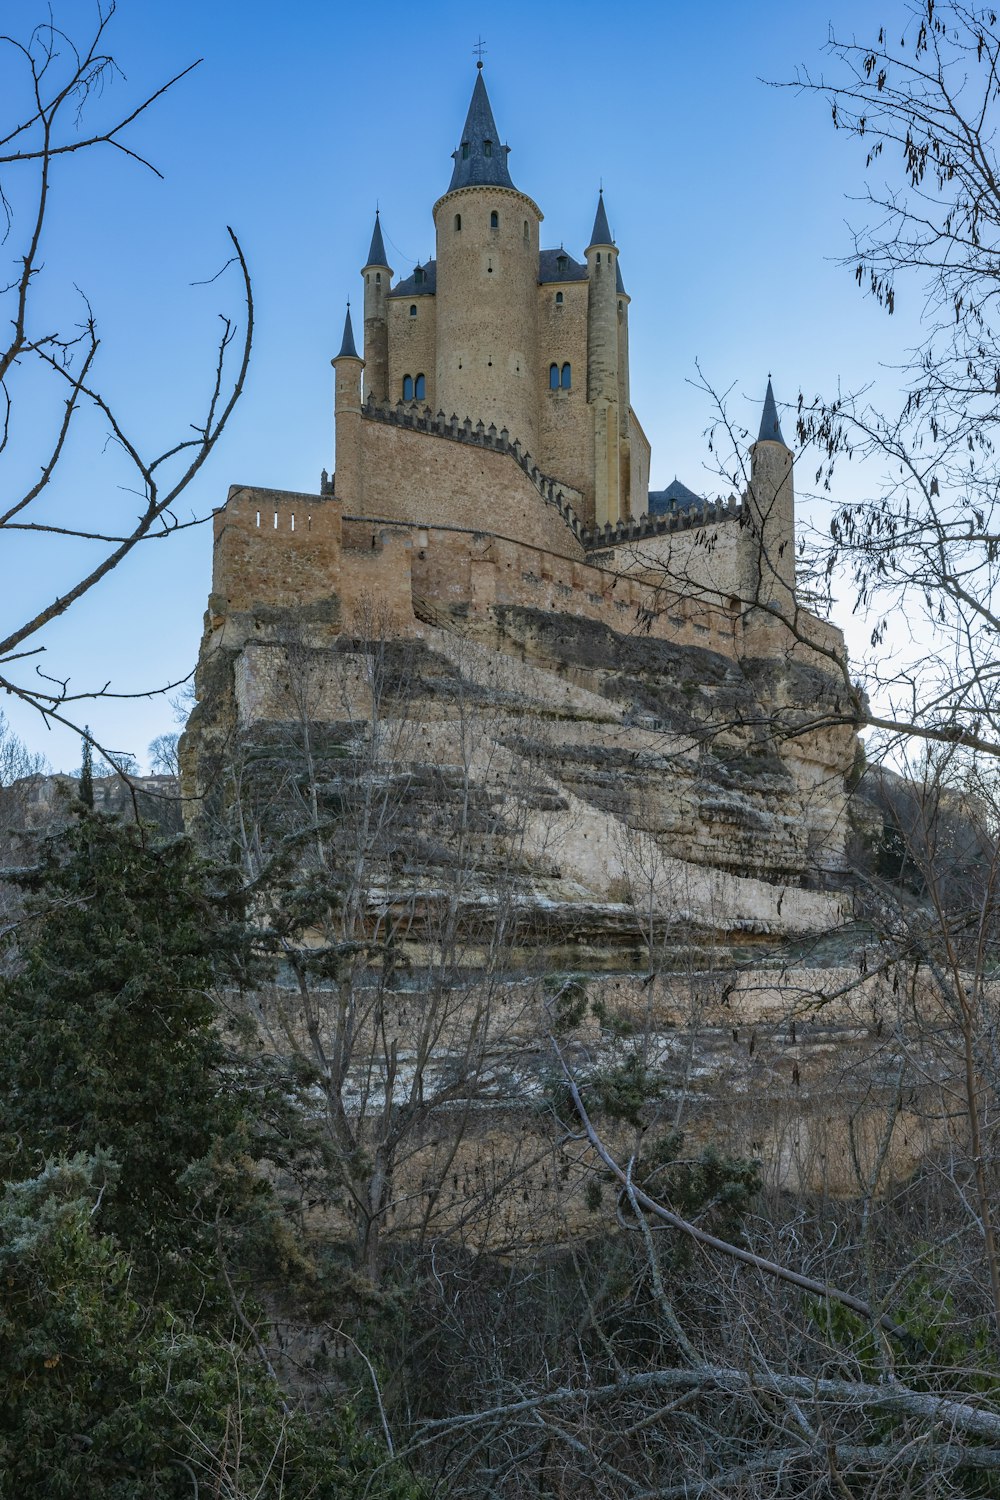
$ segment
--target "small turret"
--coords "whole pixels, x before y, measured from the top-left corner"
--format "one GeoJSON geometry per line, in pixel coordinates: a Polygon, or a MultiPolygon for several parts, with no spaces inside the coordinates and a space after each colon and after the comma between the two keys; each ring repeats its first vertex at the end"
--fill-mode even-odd
{"type": "Polygon", "coordinates": [[[388,316],[387,299],[391,287],[392,269],[388,266],[378,210],[376,210],[375,222],[367,261],[361,272],[364,282],[364,352],[366,372],[366,394],[380,404],[385,404],[389,398],[388,316]]]}
{"type": "Polygon", "coordinates": [[[750,450],[751,468],[750,483],[746,498],[745,522],[739,540],[743,600],[747,606],[761,605],[770,611],[787,617],[794,605],[795,561],[793,455],[783,440],[772,384],[769,377],[758,438],[750,450]]]}
{"type": "Polygon", "coordinates": [[[342,505],[357,506],[360,500],[361,412],[361,375],[365,363],[357,351],[348,301],[340,352],[331,360],[335,371],[335,437],[336,453],[335,496],[342,505]]]}
{"type": "Polygon", "coordinates": [[[601,189],[591,241],[586,251],[588,271],[588,377],[587,398],[593,413],[595,466],[594,524],[598,526],[617,522],[621,516],[621,432],[620,348],[617,303],[617,251],[612,238],[601,189]]]}

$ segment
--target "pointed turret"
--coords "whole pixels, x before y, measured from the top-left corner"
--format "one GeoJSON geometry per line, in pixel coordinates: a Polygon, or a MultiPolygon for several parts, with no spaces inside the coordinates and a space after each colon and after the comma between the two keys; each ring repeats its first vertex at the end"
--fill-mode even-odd
{"type": "Polygon", "coordinates": [[[796,581],[793,455],[782,438],[772,384],[768,379],[759,435],[750,452],[750,483],[744,501],[743,521],[737,539],[741,578],[741,595],[746,608],[762,607],[772,617],[788,619],[793,608],[796,581]]]}
{"type": "Polygon", "coordinates": [[[348,302],[340,351],[332,361],[335,371],[335,427],[336,471],[334,477],[335,498],[343,505],[357,505],[360,497],[361,409],[361,378],[364,362],[356,348],[348,302]]]}
{"type": "Polygon", "coordinates": [[[344,358],[360,359],[355,343],[350,310],[350,305],[348,301],[341,347],[334,361],[344,358]]]}
{"type": "Polygon", "coordinates": [[[377,209],[369,253],[365,268],[371,266],[384,267],[388,266],[380,223],[380,217],[379,210],[377,209]]]}
{"type": "Polygon", "coordinates": [[[616,291],[619,296],[627,296],[625,289],[620,267],[620,261],[616,261],[616,291]]]}
{"type": "Polygon", "coordinates": [[[769,441],[779,443],[786,447],[781,431],[777,409],[770,378],[769,377],[764,403],[758,441],[769,441]]]}
{"type": "Polygon", "coordinates": [[[622,474],[621,447],[623,423],[628,417],[622,412],[623,392],[620,378],[623,347],[618,314],[617,269],[618,253],[611,234],[601,188],[591,241],[586,250],[588,273],[588,360],[587,398],[594,425],[594,525],[617,524],[622,516],[622,474]]]}
{"type": "Polygon", "coordinates": [[[388,401],[388,315],[387,300],[391,288],[392,270],[387,261],[380,221],[377,209],[367,262],[361,272],[364,283],[364,326],[365,394],[380,404],[388,401]]]}
{"type": "Polygon", "coordinates": [[[473,186],[487,186],[514,187],[507,166],[508,147],[501,143],[482,74],[482,61],[477,64],[477,76],[460,145],[452,155],[455,165],[448,191],[473,186]]]}
{"type": "Polygon", "coordinates": [[[609,225],[603,197],[603,188],[599,193],[599,201],[590,243],[588,249],[598,246],[613,246],[614,244],[609,225]]]}

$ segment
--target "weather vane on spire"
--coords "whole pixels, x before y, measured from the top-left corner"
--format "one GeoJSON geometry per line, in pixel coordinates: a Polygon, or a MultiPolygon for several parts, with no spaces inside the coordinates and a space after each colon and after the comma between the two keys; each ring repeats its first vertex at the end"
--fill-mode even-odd
{"type": "Polygon", "coordinates": [[[483,66],[482,58],[486,50],[487,50],[480,35],[472,50],[476,53],[478,58],[477,65],[477,69],[482,70],[483,66]]]}

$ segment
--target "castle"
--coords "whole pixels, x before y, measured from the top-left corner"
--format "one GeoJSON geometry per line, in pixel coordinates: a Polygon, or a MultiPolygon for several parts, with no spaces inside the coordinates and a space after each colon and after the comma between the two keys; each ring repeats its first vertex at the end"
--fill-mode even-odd
{"type": "MultiPolygon", "coordinates": [[[[563,248],[540,249],[541,211],[533,199],[515,187],[487,93],[480,63],[448,190],[433,206],[437,255],[393,286],[378,212],[364,268],[364,359],[357,351],[348,304],[342,345],[336,357],[336,475],[323,485],[346,513],[384,520],[465,524],[473,518],[468,502],[483,501],[479,514],[493,516],[497,482],[524,497],[519,512],[505,506],[502,534],[572,556],[723,518],[677,481],[665,491],[649,493],[650,445],[630,401],[628,297],[601,190],[590,242],[580,263],[563,248]],[[386,423],[467,446],[461,457],[437,441],[415,446],[385,434],[386,423]],[[484,465],[469,445],[513,458],[556,518],[542,509],[511,465],[484,465]]],[[[745,514],[743,545],[699,583],[717,596],[786,601],[794,582],[794,509],[791,456],[783,441],[769,382],[750,484],[754,515],[745,514]]],[[[620,565],[622,554],[601,561],[620,565]]]]}
{"type": "MultiPolygon", "coordinates": [[[[233,736],[297,717],[292,659],[314,653],[312,713],[319,723],[344,723],[344,694],[334,683],[351,642],[370,632],[375,602],[380,635],[419,644],[426,660],[466,674],[477,659],[477,695],[496,695],[509,719],[497,742],[541,744],[526,724],[561,722],[566,740],[548,769],[554,787],[571,785],[572,818],[561,835],[565,879],[600,902],[622,884],[622,850],[639,827],[689,870],[723,872],[737,882],[723,889],[693,878],[715,923],[811,924],[824,908],[788,892],[836,888],[844,870],[846,777],[858,755],[842,634],[805,608],[796,591],[793,456],[782,436],[770,381],[743,494],[710,502],[677,485],[649,493],[650,448],[630,402],[627,295],[602,196],[584,261],[539,246],[540,209],[513,185],[480,67],[447,192],[434,205],[437,257],[394,285],[378,214],[364,268],[364,355],[357,351],[349,307],[335,369],[336,470],[311,495],[236,484],[215,516],[213,580],[196,683],[198,703],[182,747],[185,790],[195,820],[211,800],[233,736]],[[580,779],[580,766],[622,758],[625,772],[580,779]],[[503,662],[520,664],[517,690],[497,687],[503,662]]],[[[438,766],[455,752],[427,728],[438,766]]]]}

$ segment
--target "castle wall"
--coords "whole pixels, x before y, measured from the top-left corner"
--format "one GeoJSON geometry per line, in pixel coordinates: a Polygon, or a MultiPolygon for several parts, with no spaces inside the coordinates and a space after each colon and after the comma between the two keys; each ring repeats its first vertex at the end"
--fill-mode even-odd
{"type": "Polygon", "coordinates": [[[470,187],[448,193],[434,207],[437,242],[437,396],[431,407],[505,428],[534,456],[538,451],[537,413],[538,393],[537,291],[540,211],[530,198],[510,188],[470,187]],[[491,215],[497,213],[498,227],[491,228],[491,215]],[[456,214],[461,216],[461,229],[455,229],[456,214]]]}
{"type": "Polygon", "coordinates": [[[451,526],[472,530],[483,528],[572,557],[583,557],[583,548],[553,505],[547,503],[510,455],[371,420],[360,419],[362,448],[361,487],[356,513],[373,518],[451,526]]]}
{"type": "Polygon", "coordinates": [[[628,491],[623,491],[623,505],[627,493],[628,516],[635,519],[647,513],[650,478],[651,454],[651,445],[631,406],[628,410],[629,477],[628,491]]]}
{"type": "Polygon", "coordinates": [[[408,374],[415,379],[418,374],[425,374],[426,390],[423,403],[436,410],[438,406],[436,374],[437,362],[437,300],[435,296],[425,295],[412,297],[389,297],[388,302],[388,400],[393,404],[403,398],[403,377],[408,374]],[[409,314],[413,305],[418,310],[415,317],[409,314]]]}
{"type": "Polygon", "coordinates": [[[209,611],[216,615],[265,607],[307,604],[329,597],[340,588],[342,531],[340,505],[313,495],[232,485],[226,505],[214,513],[213,592],[209,611]]]}
{"type": "Polygon", "coordinates": [[[711,603],[726,606],[730,598],[739,594],[739,563],[737,546],[740,528],[737,516],[733,514],[718,522],[626,541],[599,553],[601,566],[645,578],[649,583],[684,592],[711,603]]]}
{"type": "Polygon", "coordinates": [[[586,397],[587,351],[587,283],[582,281],[554,286],[548,283],[537,287],[538,317],[539,375],[538,462],[543,471],[576,488],[585,499],[580,518],[587,527],[593,524],[594,467],[593,424],[586,397]],[[571,363],[572,381],[570,391],[550,391],[548,369],[554,361],[561,368],[566,361],[571,363]],[[557,290],[563,292],[564,302],[558,306],[555,300],[557,290]]]}

